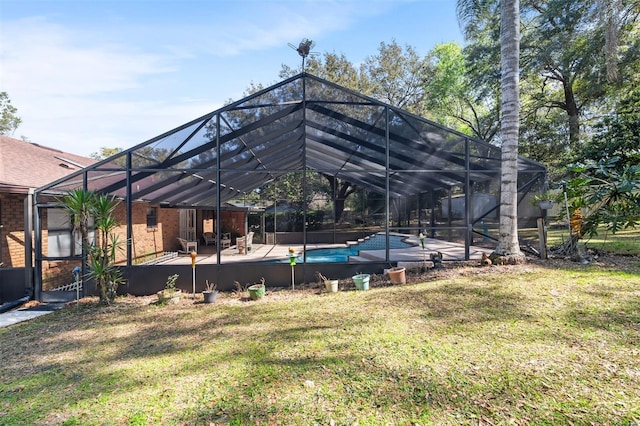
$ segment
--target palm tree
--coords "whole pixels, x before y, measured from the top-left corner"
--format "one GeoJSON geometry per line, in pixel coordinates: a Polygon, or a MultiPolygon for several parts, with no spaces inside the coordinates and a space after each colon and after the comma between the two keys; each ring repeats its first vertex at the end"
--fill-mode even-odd
{"type": "MultiPolygon", "coordinates": [[[[518,238],[517,213],[517,198],[519,115],[519,87],[520,23],[519,0],[502,0],[500,4],[501,95],[501,139],[502,143],[501,172],[500,217],[499,237],[498,244],[492,255],[492,260],[500,257],[499,263],[522,263],[525,258],[520,249],[518,238]]],[[[473,28],[475,20],[482,13],[491,13],[493,2],[479,2],[471,0],[459,0],[457,5],[459,19],[467,23],[473,28]]]]}
{"type": "Polygon", "coordinates": [[[501,83],[502,105],[501,137],[502,141],[500,213],[500,221],[498,245],[494,251],[495,257],[504,257],[508,263],[522,263],[525,258],[520,249],[518,238],[517,209],[518,148],[519,128],[519,51],[520,25],[519,0],[502,0],[501,9],[500,43],[501,49],[501,83]]]}

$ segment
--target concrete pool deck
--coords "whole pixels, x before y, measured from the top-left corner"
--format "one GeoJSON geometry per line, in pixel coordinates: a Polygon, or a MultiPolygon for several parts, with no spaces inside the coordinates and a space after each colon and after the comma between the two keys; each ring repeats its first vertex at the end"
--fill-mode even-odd
{"type": "MultiPolygon", "coordinates": [[[[465,248],[462,244],[429,238],[425,238],[425,246],[424,253],[420,246],[418,237],[410,235],[394,234],[406,237],[404,241],[414,245],[410,247],[389,250],[390,262],[422,262],[424,257],[429,261],[431,253],[441,252],[444,261],[463,260],[465,255],[465,248]]],[[[288,259],[289,248],[293,248],[295,253],[301,253],[304,246],[300,244],[284,245],[267,245],[254,243],[251,251],[245,254],[239,254],[236,245],[221,251],[221,263],[257,262],[272,261],[284,261],[288,259]]],[[[359,256],[349,256],[349,262],[359,263],[364,262],[385,261],[386,249],[378,250],[360,250],[359,256]]],[[[209,246],[201,246],[196,258],[196,264],[217,264],[217,253],[215,247],[209,246]]],[[[471,246],[469,250],[471,260],[480,260],[483,252],[490,254],[492,249],[475,246],[471,246]]],[[[187,253],[161,263],[178,265],[191,263],[191,258],[187,253]]],[[[306,251],[323,248],[347,248],[346,244],[307,244],[306,251]]]]}

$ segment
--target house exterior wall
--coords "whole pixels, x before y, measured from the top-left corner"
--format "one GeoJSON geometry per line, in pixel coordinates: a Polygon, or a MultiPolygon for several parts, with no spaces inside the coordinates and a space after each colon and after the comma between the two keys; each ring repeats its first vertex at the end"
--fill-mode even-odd
{"type": "MultiPolygon", "coordinates": [[[[175,209],[165,209],[142,203],[133,203],[132,208],[132,264],[140,263],[160,256],[163,252],[177,250],[179,231],[179,211],[175,209]],[[151,228],[147,227],[147,210],[150,206],[158,208],[157,226],[151,228]]],[[[73,282],[72,271],[76,266],[80,266],[79,262],[71,260],[62,260],[58,261],[43,262],[42,290],[50,290],[73,282]]],[[[116,251],[116,264],[126,264],[126,240],[127,236],[126,203],[119,203],[113,215],[120,224],[114,231],[121,243],[121,250],[116,251]]],[[[47,232],[43,228],[43,254],[47,254],[47,232]]],[[[43,217],[43,226],[46,226],[46,217],[43,217]]]]}
{"type": "MultiPolygon", "coordinates": [[[[172,251],[177,249],[178,243],[177,239],[179,235],[179,210],[175,209],[171,209],[161,208],[156,205],[152,205],[141,203],[133,203],[132,208],[132,263],[140,263],[158,256],[167,251],[172,251]],[[147,227],[147,209],[150,207],[157,208],[157,225],[154,227],[147,227]]],[[[122,224],[117,231],[121,241],[126,241],[126,206],[122,202],[118,207],[115,215],[118,221],[122,224]]],[[[126,252],[120,252],[118,256],[118,262],[126,262],[126,252]]]]}
{"type": "Polygon", "coordinates": [[[21,194],[14,194],[0,193],[0,224],[3,226],[0,229],[0,260],[4,267],[25,267],[24,217],[24,205],[25,195],[21,194]]]}
{"type": "MultiPolygon", "coordinates": [[[[25,253],[25,234],[24,227],[25,221],[24,208],[25,194],[0,193],[0,223],[2,227],[0,231],[0,260],[3,268],[26,268],[25,253]]],[[[61,261],[43,261],[43,281],[47,282],[47,286],[52,288],[58,285],[66,284],[70,281],[69,277],[74,266],[71,262],[61,261]]],[[[48,251],[48,232],[46,228],[47,218],[45,209],[42,218],[43,227],[42,232],[42,242],[43,254],[48,251]]],[[[32,235],[32,260],[34,253],[34,240],[32,235]]]]}
{"type": "Polygon", "coordinates": [[[238,237],[245,235],[246,212],[242,211],[221,211],[221,229],[223,233],[226,232],[232,233],[231,234],[232,239],[238,237]]]}

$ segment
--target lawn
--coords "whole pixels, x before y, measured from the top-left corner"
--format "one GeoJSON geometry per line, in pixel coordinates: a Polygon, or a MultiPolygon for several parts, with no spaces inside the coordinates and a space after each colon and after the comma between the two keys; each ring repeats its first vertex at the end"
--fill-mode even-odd
{"type": "MultiPolygon", "coordinates": [[[[628,228],[630,229],[620,230],[614,234],[602,227],[600,227],[596,236],[590,237],[586,237],[580,241],[585,244],[586,248],[594,250],[627,255],[640,253],[640,232],[636,229],[628,228]]],[[[552,247],[558,246],[564,241],[568,240],[569,232],[565,227],[555,227],[548,232],[548,245],[552,247]]]]}
{"type": "Polygon", "coordinates": [[[523,266],[496,266],[487,268],[449,265],[447,270],[411,276],[408,285],[389,286],[379,279],[367,293],[344,289],[332,295],[311,287],[269,292],[263,301],[247,301],[242,294],[224,294],[211,306],[184,299],[179,305],[156,305],[153,298],[122,297],[111,307],[97,307],[92,299],[31,321],[0,329],[0,425],[56,424],[71,425],[275,424],[366,425],[614,424],[627,425],[640,423],[640,258],[603,256],[587,266],[561,261],[531,262],[523,266]]]}
{"type": "MultiPolygon", "coordinates": [[[[604,227],[600,226],[597,235],[590,237],[586,237],[580,240],[588,251],[615,253],[623,255],[636,255],[640,254],[640,230],[632,228],[621,230],[613,234],[604,227]]],[[[569,232],[565,225],[556,223],[549,228],[547,235],[547,245],[551,249],[551,253],[569,239],[569,232]]],[[[537,228],[525,228],[519,230],[519,234],[521,241],[537,249],[539,242],[537,228]]]]}

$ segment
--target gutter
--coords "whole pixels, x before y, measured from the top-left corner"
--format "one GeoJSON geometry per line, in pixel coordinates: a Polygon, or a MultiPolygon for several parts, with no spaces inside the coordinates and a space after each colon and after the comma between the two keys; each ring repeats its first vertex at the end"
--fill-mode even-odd
{"type": "Polygon", "coordinates": [[[3,303],[0,307],[0,313],[3,313],[15,308],[18,306],[27,302],[31,299],[28,295],[16,300],[9,302],[3,303]]]}

